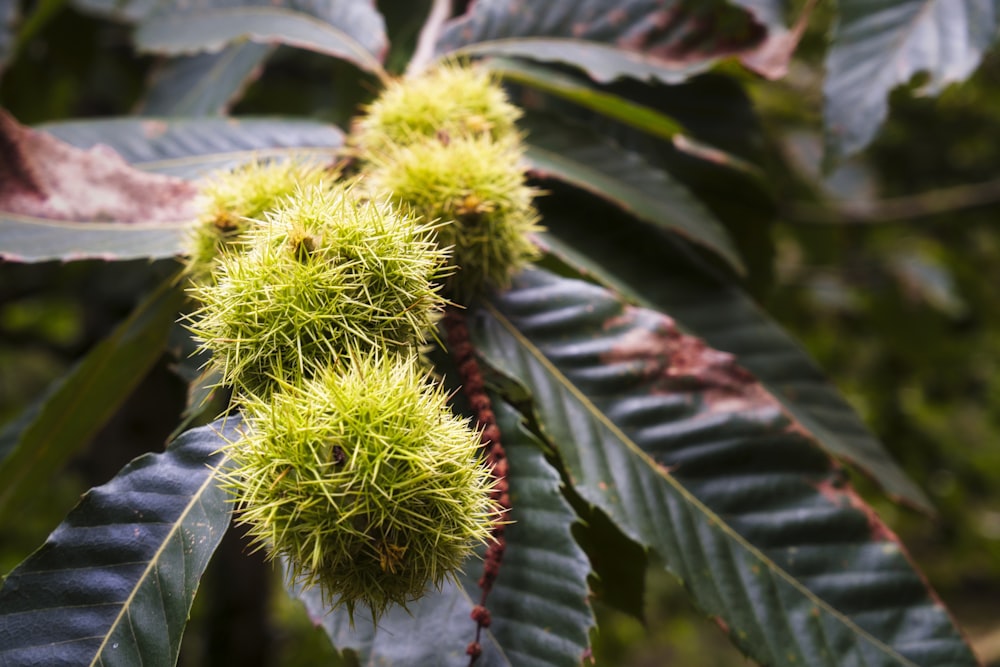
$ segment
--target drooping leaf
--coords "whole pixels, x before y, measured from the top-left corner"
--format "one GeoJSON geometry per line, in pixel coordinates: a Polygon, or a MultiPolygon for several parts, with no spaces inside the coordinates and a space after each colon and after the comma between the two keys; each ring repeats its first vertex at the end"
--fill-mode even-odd
{"type": "MultiPolygon", "coordinates": [[[[569,531],[576,516],[560,492],[559,474],[547,463],[533,437],[524,429],[515,410],[499,401],[494,405],[510,467],[509,479],[512,509],[508,518],[515,523],[506,528],[506,547],[500,574],[487,600],[493,623],[480,639],[484,652],[476,664],[521,667],[578,666],[588,646],[588,631],[595,622],[587,601],[589,562],[569,531]]],[[[397,607],[374,628],[361,610],[352,629],[346,612],[339,610],[328,614],[315,590],[297,591],[317,623],[321,623],[338,650],[351,650],[359,656],[362,664],[404,667],[411,665],[464,666],[470,662],[465,649],[475,636],[475,624],[469,617],[481,594],[476,582],[483,566],[479,559],[469,559],[461,585],[451,582],[409,606],[411,614],[397,607]]]]}
{"type": "Polygon", "coordinates": [[[177,255],[181,251],[184,231],[188,223],[166,224],[136,224],[128,225],[71,221],[61,222],[26,216],[19,216],[0,211],[0,258],[10,261],[25,262],[72,261],[87,259],[99,259],[119,261],[142,258],[162,258],[177,255]]]}
{"type": "MultiPolygon", "coordinates": [[[[168,185],[183,190],[193,203],[194,187],[174,179],[200,177],[216,169],[229,168],[249,160],[294,156],[332,161],[343,143],[343,134],[337,127],[312,121],[255,119],[239,120],[216,118],[169,120],[128,118],[58,123],[44,126],[45,132],[30,131],[46,145],[54,138],[71,145],[60,149],[84,148],[93,159],[104,161],[112,149],[138,170],[171,176],[168,185]]],[[[107,259],[160,258],[175,256],[182,251],[185,231],[196,213],[195,208],[187,212],[188,219],[178,222],[127,223],[107,222],[85,217],[68,220],[52,219],[40,211],[33,215],[17,214],[6,207],[8,186],[0,184],[0,257],[25,262],[95,258],[107,259]]],[[[22,183],[15,196],[30,210],[36,200],[31,194],[31,181],[22,177],[32,172],[22,168],[16,171],[17,179],[0,180],[4,184],[22,183]]],[[[70,204],[95,199],[91,190],[72,190],[62,198],[70,204]]],[[[16,167],[14,162],[0,163],[0,175],[16,167]]],[[[32,160],[37,164],[42,155],[34,154],[32,160]]]]}
{"type": "Polygon", "coordinates": [[[183,292],[174,286],[172,277],[162,284],[136,307],[135,311],[106,338],[97,345],[43,396],[26,409],[24,413],[0,431],[0,516],[8,516],[23,506],[23,502],[89,441],[125,401],[163,352],[170,328],[184,299],[183,292]]]}
{"type": "Polygon", "coordinates": [[[650,310],[626,306],[614,293],[589,284],[530,269],[516,278],[512,289],[491,299],[473,316],[473,334],[479,350],[503,371],[521,380],[532,392],[543,424],[566,464],[576,492],[609,514],[627,535],[659,553],[706,613],[719,619],[735,643],[755,659],[767,665],[973,665],[978,664],[948,614],[910,562],[900,542],[851,489],[843,475],[778,401],[728,354],[711,349],[700,340],[681,333],[670,318],[650,310]]]}
{"type": "Polygon", "coordinates": [[[683,127],[674,119],[650,107],[636,103],[623,96],[605,91],[588,80],[549,67],[539,66],[523,60],[506,58],[491,58],[484,64],[505,82],[522,85],[559,97],[601,115],[633,126],[653,136],[669,139],[684,131],[683,127]]]}
{"type": "Polygon", "coordinates": [[[526,156],[536,176],[561,180],[599,196],[638,218],[679,234],[717,254],[739,273],[744,272],[743,264],[725,229],[698,200],[664,171],[656,168],[638,154],[624,149],[582,128],[535,116],[530,123],[526,156]]]}
{"type": "Polygon", "coordinates": [[[319,3],[302,0],[200,0],[194,3],[171,0],[161,4],[145,18],[135,34],[136,45],[142,50],[173,55],[218,51],[230,42],[243,39],[262,44],[282,44],[311,50],[351,61],[362,69],[378,74],[384,72],[381,65],[387,46],[384,21],[371,0],[329,0],[319,3]]]}
{"type": "Polygon", "coordinates": [[[113,118],[89,121],[73,121],[49,124],[39,128],[68,143],[83,148],[104,144],[115,150],[128,162],[141,170],[191,179],[199,178],[216,169],[229,168],[255,158],[262,159],[296,156],[333,160],[344,143],[344,133],[336,126],[314,121],[293,119],[231,118],[157,119],[113,118]]]}
{"type": "Polygon", "coordinates": [[[88,252],[86,242],[101,241],[105,232],[118,227],[129,230],[142,243],[158,242],[183,226],[196,215],[194,185],[173,177],[146,173],[132,168],[118,155],[103,145],[83,150],[60,141],[46,133],[21,126],[0,109],[0,257],[24,261],[48,259],[71,259],[83,256],[112,257],[118,252],[130,253],[129,249],[116,247],[113,233],[110,247],[99,246],[88,252]],[[82,221],[95,221],[99,226],[85,231],[80,239],[71,232],[82,221]]]}
{"type": "Polygon", "coordinates": [[[94,146],[86,150],[62,142],[45,132],[21,126],[6,112],[0,112],[0,210],[16,215],[42,217],[53,220],[96,220],[114,223],[170,223],[189,219],[196,213],[192,202],[197,189],[191,184],[175,178],[141,172],[131,167],[119,155],[103,146],[94,146]]]}
{"type": "Polygon", "coordinates": [[[596,81],[605,82],[621,77],[676,83],[704,70],[721,57],[752,54],[766,42],[769,30],[751,12],[722,0],[627,0],[588,0],[577,2],[530,3],[523,0],[485,0],[470,4],[467,12],[447,23],[438,42],[438,53],[445,54],[500,55],[563,63],[583,69],[596,81]]]}
{"type": "Polygon", "coordinates": [[[188,56],[181,56],[167,61],[154,73],[150,86],[138,112],[148,116],[187,116],[222,115],[241,94],[250,81],[256,77],[264,63],[274,50],[272,46],[251,42],[243,42],[229,45],[217,53],[205,53],[188,56]]]}
{"type": "Polygon", "coordinates": [[[861,150],[870,142],[887,115],[889,93],[894,87],[907,83],[919,72],[928,76],[921,89],[934,95],[950,83],[964,80],[974,71],[986,50],[995,42],[1000,24],[1000,3],[996,0],[884,0],[874,3],[863,0],[842,0],[838,5],[838,17],[826,63],[827,74],[824,90],[828,158],[836,159],[861,150]]]}
{"type": "Polygon", "coordinates": [[[637,303],[669,313],[683,329],[700,337],[713,347],[733,354],[828,452],[853,464],[872,477],[893,497],[930,512],[930,499],[906,475],[801,347],[740,287],[715,272],[684,245],[587,202],[578,203],[574,209],[564,197],[554,201],[540,200],[549,234],[541,236],[562,259],[625,295],[637,303]]]}
{"type": "MultiPolygon", "coordinates": [[[[334,646],[341,651],[350,651],[356,655],[360,664],[366,667],[402,667],[410,665],[433,665],[443,667],[466,667],[470,661],[465,648],[475,637],[475,624],[469,615],[477,601],[458,583],[449,580],[438,590],[432,590],[419,600],[403,608],[396,605],[381,617],[376,627],[361,609],[352,627],[347,613],[340,611],[329,612],[316,589],[299,590],[293,587],[291,593],[303,601],[314,623],[321,624],[334,646]]],[[[514,667],[492,634],[487,631],[481,637],[482,654],[476,664],[485,667],[514,667]]]]}
{"type": "Polygon", "coordinates": [[[6,577],[0,592],[0,665],[21,665],[174,665],[177,658],[181,638],[202,573],[228,526],[232,507],[227,494],[216,484],[215,475],[225,461],[218,448],[238,436],[239,419],[231,418],[185,433],[160,454],[146,454],[132,461],[108,483],[90,490],[40,548],[6,577]]]}
{"type": "Polygon", "coordinates": [[[565,126],[572,119],[601,136],[640,156],[684,186],[726,229],[747,268],[747,278],[755,291],[765,293],[770,283],[772,246],[769,230],[775,207],[770,184],[758,164],[764,163],[761,151],[762,137],[753,107],[745,92],[732,78],[714,74],[702,75],[680,85],[670,86],[627,80],[601,85],[590,83],[581,77],[562,74],[577,84],[643,107],[683,128],[683,132],[673,132],[669,128],[659,131],[645,123],[580,104],[541,88],[527,87],[516,98],[525,111],[524,125],[530,129],[535,117],[557,118],[565,126]]]}

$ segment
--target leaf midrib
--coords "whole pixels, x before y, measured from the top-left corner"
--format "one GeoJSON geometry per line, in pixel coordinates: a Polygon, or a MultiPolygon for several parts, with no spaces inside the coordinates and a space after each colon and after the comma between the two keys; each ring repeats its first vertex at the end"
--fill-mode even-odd
{"type": "Polygon", "coordinates": [[[696,497],[659,465],[612,421],[584,394],[527,338],[499,310],[492,301],[484,301],[484,307],[535,359],[562,386],[600,423],[616,437],[655,474],[660,477],[711,524],[718,527],[723,533],[811,602],[889,656],[910,667],[920,667],[859,626],[847,616],[816,595],[773,561],[736,531],[724,520],[696,497]]]}
{"type": "MultiPolygon", "coordinates": [[[[127,598],[123,603],[119,612],[105,634],[100,645],[96,650],[94,657],[89,666],[93,667],[101,661],[101,656],[110,638],[125,616],[138,591],[147,580],[168,544],[172,542],[192,509],[200,500],[205,491],[216,479],[216,473],[227,463],[228,457],[222,456],[217,464],[209,468],[210,472],[192,496],[170,531],[161,542],[127,598]]],[[[182,549],[182,557],[185,557],[182,549]]]]}

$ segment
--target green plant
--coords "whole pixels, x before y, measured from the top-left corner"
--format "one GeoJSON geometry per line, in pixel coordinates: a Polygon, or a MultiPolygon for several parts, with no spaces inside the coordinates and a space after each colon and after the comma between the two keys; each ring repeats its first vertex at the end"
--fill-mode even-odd
{"type": "MultiPolygon", "coordinates": [[[[0,517],[9,515],[87,442],[169,344],[190,393],[180,432],[163,453],[146,453],[86,496],[41,548],[8,574],[0,591],[0,663],[175,663],[198,582],[231,521],[234,491],[253,539],[289,562],[288,592],[303,603],[337,649],[369,664],[574,665],[586,659],[595,622],[592,601],[640,616],[646,552],[651,550],[738,648],[760,664],[976,665],[962,633],[894,535],[853,489],[840,461],[868,474],[892,500],[927,509],[930,503],[803,352],[755,302],[768,273],[775,181],[790,172],[761,166],[783,157],[762,140],[746,91],[753,72],[779,78],[801,32],[785,25],[779,2],[477,2],[451,16],[448,3],[361,2],[116,5],[77,0],[74,6],[135,23],[134,46],[166,56],[143,94],[140,108],[161,118],[65,122],[29,129],[0,113],[0,254],[12,261],[156,259],[154,288],[121,325],[0,434],[0,517]],[[327,81],[278,96],[267,71],[280,65],[297,72],[336,67],[338,96],[327,81]],[[222,226],[197,187],[211,182],[221,202],[225,174],[250,195],[222,226]],[[217,116],[244,93],[251,109],[355,120],[351,137],[324,120],[217,116]],[[446,90],[413,104],[396,78],[404,67],[421,83],[443,78],[446,90]],[[344,532],[323,523],[328,513],[307,514],[340,492],[346,499],[344,532]],[[374,458],[341,471],[338,437],[374,458]],[[426,503],[405,517],[381,495],[390,489],[426,503]],[[322,62],[272,50],[274,42],[333,57],[322,62]],[[313,473],[321,498],[291,500],[313,473]],[[359,108],[354,101],[381,88],[386,95],[359,108]],[[511,523],[484,525],[497,506],[511,523]],[[175,257],[188,253],[192,288],[175,257]],[[381,618],[351,613],[360,600],[381,618]],[[417,423],[440,431],[418,438],[417,423]],[[244,91],[262,65],[265,78],[244,91]]],[[[827,65],[827,155],[831,162],[869,142],[886,111],[888,90],[924,69],[932,89],[967,74],[987,42],[963,14],[921,13],[916,3],[841,2],[827,65]],[[969,38],[960,64],[952,51],[930,54],[915,33],[956,24],[969,38]]],[[[49,16],[41,9],[12,33],[16,11],[0,10],[0,57],[10,61],[5,81],[28,77],[27,45],[49,16]]],[[[24,120],[38,110],[23,101],[24,120]]]]}

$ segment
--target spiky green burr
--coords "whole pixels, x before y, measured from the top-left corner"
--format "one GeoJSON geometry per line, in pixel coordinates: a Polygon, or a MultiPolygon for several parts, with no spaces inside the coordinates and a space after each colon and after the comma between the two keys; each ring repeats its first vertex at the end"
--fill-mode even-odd
{"type": "Polygon", "coordinates": [[[250,428],[245,438],[229,447],[234,466],[226,479],[230,490],[239,497],[239,520],[248,525],[253,539],[273,556],[287,559],[292,577],[303,585],[318,586],[331,605],[345,606],[352,615],[357,604],[367,605],[376,619],[392,604],[405,604],[422,595],[429,582],[440,586],[487,537],[498,510],[489,497],[493,477],[476,458],[480,438],[467,421],[452,414],[443,388],[430,382],[413,356],[372,353],[352,355],[304,382],[284,385],[267,400],[248,398],[244,406],[250,428]]]}
{"type": "Polygon", "coordinates": [[[409,144],[372,158],[367,185],[372,191],[390,193],[391,198],[428,220],[437,220],[442,223],[437,230],[439,245],[452,248],[452,261],[459,268],[448,283],[447,292],[461,302],[468,302],[488,287],[506,287],[511,275],[537,257],[538,252],[529,235],[538,230],[538,217],[532,203],[536,191],[525,184],[520,145],[516,140],[496,141],[487,136],[453,139],[445,142],[432,138],[409,144]]]}
{"type": "Polygon", "coordinates": [[[313,367],[334,363],[351,349],[405,350],[426,340],[446,302],[439,292],[439,284],[448,274],[448,253],[433,241],[433,228],[409,215],[387,200],[375,199],[358,200],[348,189],[317,186],[298,192],[295,197],[250,226],[242,236],[243,251],[224,253],[218,261],[214,281],[190,289],[203,306],[190,316],[190,328],[203,349],[212,352],[212,362],[223,371],[224,381],[246,392],[268,394],[280,379],[310,374],[313,367]]]}
{"type": "Polygon", "coordinates": [[[237,240],[252,220],[262,219],[265,212],[284,204],[300,188],[333,186],[334,176],[320,165],[300,161],[286,160],[282,161],[253,161],[206,180],[202,188],[203,212],[189,234],[186,242],[187,272],[192,281],[197,283],[209,280],[217,258],[224,247],[237,240]]]}
{"type": "Polygon", "coordinates": [[[478,68],[452,63],[446,63],[417,75],[404,78],[390,83],[376,101],[368,106],[365,114],[355,123],[351,140],[359,148],[364,159],[423,138],[432,137],[452,138],[485,136],[495,140],[505,140],[516,135],[515,122],[521,114],[507,99],[505,94],[488,72],[478,68]]]}

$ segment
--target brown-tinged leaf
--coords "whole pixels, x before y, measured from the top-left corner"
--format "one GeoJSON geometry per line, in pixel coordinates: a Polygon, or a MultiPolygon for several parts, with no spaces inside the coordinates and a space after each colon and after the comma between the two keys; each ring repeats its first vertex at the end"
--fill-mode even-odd
{"type": "Polygon", "coordinates": [[[842,473],[791,413],[735,358],[682,331],[671,317],[648,309],[629,306],[613,291],[530,269],[515,277],[511,289],[493,296],[471,314],[470,325],[477,348],[498,369],[521,380],[532,393],[542,428],[560,453],[575,492],[606,513],[629,538],[656,552],[685,584],[702,611],[720,620],[733,642],[764,665],[973,666],[978,664],[953,621],[908,557],[901,543],[851,489],[842,473]]]}
{"type": "Polygon", "coordinates": [[[492,2],[471,3],[467,12],[447,23],[437,45],[438,52],[518,56],[535,60],[561,62],[585,69],[594,80],[606,82],[624,76],[675,83],[703,70],[721,57],[748,56],[767,46],[772,27],[758,17],[759,8],[748,9],[724,0],[586,0],[574,2],[528,2],[524,0],[500,0],[492,2]]]}
{"type": "Polygon", "coordinates": [[[198,189],[193,184],[176,178],[139,171],[131,167],[112,149],[100,145],[84,150],[68,145],[45,133],[22,126],[9,114],[0,109],[0,213],[46,219],[124,223],[152,223],[181,222],[195,218],[194,199],[198,189]]]}
{"type": "Polygon", "coordinates": [[[816,5],[816,0],[808,0],[793,27],[786,28],[774,12],[768,12],[757,7],[763,3],[778,4],[768,0],[735,0],[740,4],[745,6],[752,11],[760,12],[767,21],[769,28],[768,38],[754,51],[743,56],[741,60],[746,67],[769,79],[779,79],[785,76],[793,54],[804,34],[810,17],[816,5]]]}

